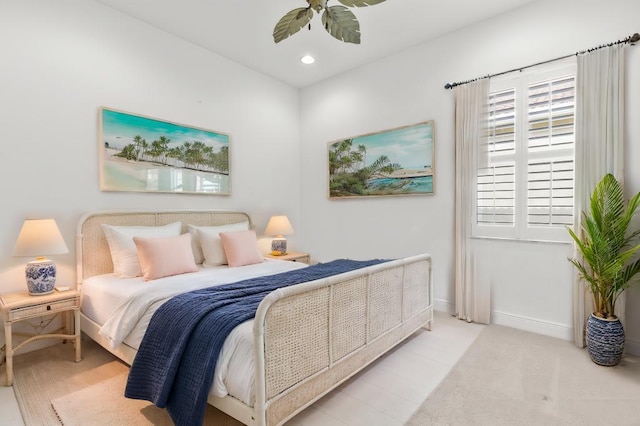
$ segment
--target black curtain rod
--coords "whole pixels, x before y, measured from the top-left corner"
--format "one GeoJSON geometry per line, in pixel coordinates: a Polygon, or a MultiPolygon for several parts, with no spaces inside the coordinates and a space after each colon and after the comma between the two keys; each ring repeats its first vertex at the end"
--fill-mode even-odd
{"type": "Polygon", "coordinates": [[[636,33],[626,38],[610,43],[598,46],[590,49],[577,52],[576,53],[552,59],[521,67],[498,73],[476,78],[470,80],[445,84],[444,89],[452,89],[457,86],[467,84],[481,79],[494,77],[522,70],[536,66],[560,60],[601,49],[601,48],[610,47],[614,45],[626,43],[634,44],[640,40],[640,33],[636,33]]]}

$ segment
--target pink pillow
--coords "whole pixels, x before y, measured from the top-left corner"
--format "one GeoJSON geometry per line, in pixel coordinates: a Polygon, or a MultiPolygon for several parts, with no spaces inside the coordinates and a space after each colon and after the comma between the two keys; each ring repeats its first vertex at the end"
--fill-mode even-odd
{"type": "Polygon", "coordinates": [[[219,235],[230,267],[235,267],[249,265],[264,262],[263,257],[258,247],[257,239],[255,231],[251,230],[246,231],[226,232],[221,232],[219,235]]]}
{"type": "Polygon", "coordinates": [[[152,238],[134,237],[133,239],[136,246],[144,280],[146,281],[179,274],[198,271],[194,258],[191,246],[191,236],[188,232],[179,236],[173,237],[160,237],[152,238]]]}

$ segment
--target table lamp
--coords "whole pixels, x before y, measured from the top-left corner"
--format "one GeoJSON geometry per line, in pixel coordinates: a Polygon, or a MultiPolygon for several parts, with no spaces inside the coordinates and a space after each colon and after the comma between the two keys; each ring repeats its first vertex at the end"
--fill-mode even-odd
{"type": "Polygon", "coordinates": [[[14,249],[13,256],[21,256],[36,257],[36,259],[26,264],[25,273],[29,295],[45,295],[53,292],[56,279],[56,266],[53,261],[45,258],[46,255],[64,254],[69,252],[67,247],[54,219],[26,219],[21,229],[14,249]]]}
{"type": "Polygon", "coordinates": [[[275,236],[271,244],[271,254],[275,256],[286,255],[287,253],[287,241],[284,235],[289,235],[295,233],[287,216],[283,215],[279,216],[272,216],[269,221],[265,230],[265,234],[269,236],[275,236]]]}

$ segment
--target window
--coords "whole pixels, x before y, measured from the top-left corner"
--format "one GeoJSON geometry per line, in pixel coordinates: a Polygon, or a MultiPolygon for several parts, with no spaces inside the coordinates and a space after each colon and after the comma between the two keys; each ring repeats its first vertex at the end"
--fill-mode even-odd
{"type": "Polygon", "coordinates": [[[488,107],[488,121],[486,139],[480,147],[481,157],[477,172],[477,193],[475,209],[474,236],[485,237],[496,237],[531,240],[570,241],[565,227],[573,225],[575,83],[575,65],[566,65],[543,71],[520,72],[512,78],[492,79],[488,107]]]}

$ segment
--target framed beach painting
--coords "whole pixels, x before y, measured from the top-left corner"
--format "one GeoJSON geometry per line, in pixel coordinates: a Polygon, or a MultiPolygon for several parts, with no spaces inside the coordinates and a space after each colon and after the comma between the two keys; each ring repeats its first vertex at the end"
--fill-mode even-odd
{"type": "Polygon", "coordinates": [[[365,135],[348,138],[329,143],[328,150],[329,184],[329,198],[338,199],[353,197],[363,197],[434,194],[434,121],[427,121],[416,124],[365,135]]]}
{"type": "Polygon", "coordinates": [[[121,191],[230,195],[229,152],[229,136],[218,132],[129,113],[102,107],[100,111],[99,147],[100,155],[100,189],[104,191],[121,191]]]}

